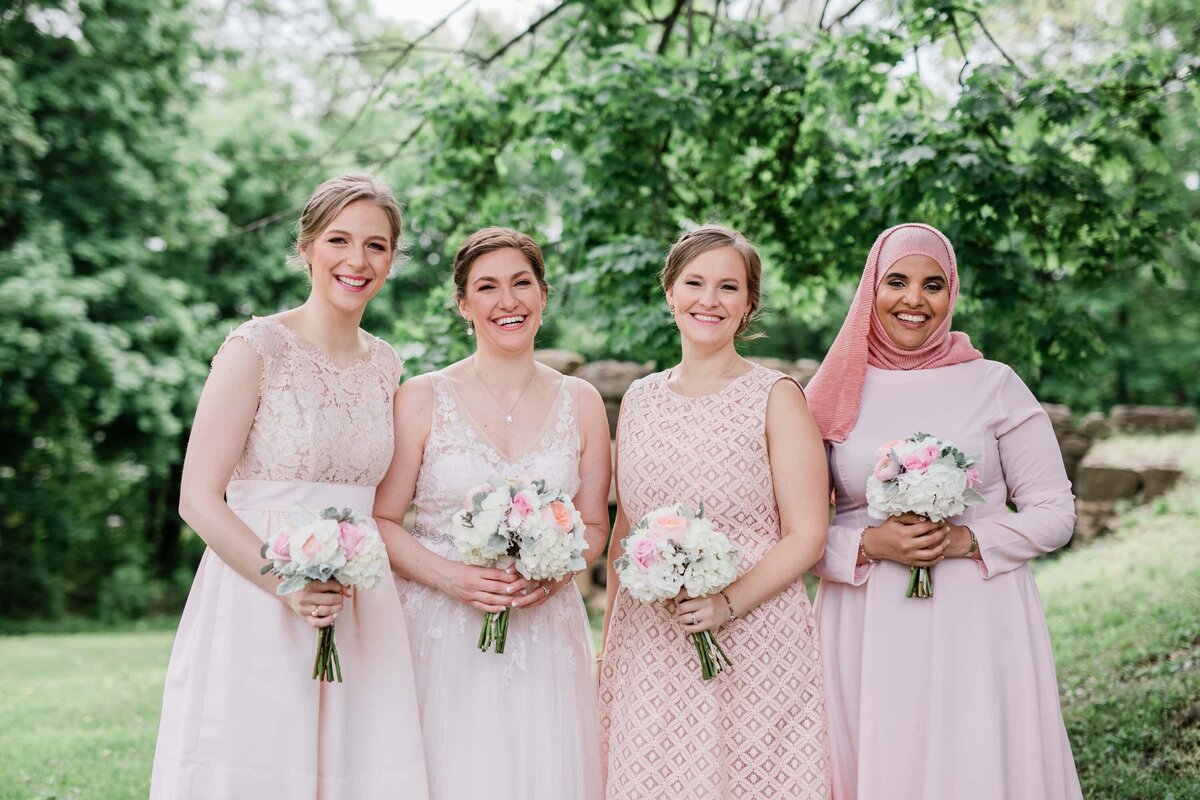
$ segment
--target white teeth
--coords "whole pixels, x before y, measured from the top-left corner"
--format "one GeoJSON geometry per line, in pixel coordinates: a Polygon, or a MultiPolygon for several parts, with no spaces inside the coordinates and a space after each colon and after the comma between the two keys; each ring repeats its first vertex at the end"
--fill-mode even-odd
{"type": "Polygon", "coordinates": [[[719,322],[721,318],[719,317],[697,314],[692,315],[699,321],[706,322],[719,322]]]}
{"type": "Polygon", "coordinates": [[[363,278],[353,278],[341,276],[335,276],[337,281],[345,285],[354,288],[358,288],[363,286],[367,283],[367,279],[363,278]]]}
{"type": "Polygon", "coordinates": [[[901,313],[896,315],[900,320],[915,323],[923,323],[928,318],[920,315],[905,314],[901,313]]]}
{"type": "Polygon", "coordinates": [[[525,320],[525,316],[510,316],[512,317],[507,317],[496,320],[497,325],[507,326],[519,324],[525,320]]]}

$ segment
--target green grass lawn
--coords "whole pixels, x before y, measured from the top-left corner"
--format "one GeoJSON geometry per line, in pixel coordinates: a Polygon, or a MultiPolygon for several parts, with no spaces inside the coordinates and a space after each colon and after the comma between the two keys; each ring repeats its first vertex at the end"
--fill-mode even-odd
{"type": "Polygon", "coordinates": [[[164,679],[173,631],[14,636],[0,639],[0,778],[0,800],[145,798],[148,794],[150,770],[164,679]]]}
{"type": "Polygon", "coordinates": [[[1200,797],[1200,435],[1124,438],[1103,443],[1104,454],[1124,462],[1140,456],[1171,456],[1185,467],[1186,482],[1164,497],[1123,514],[1114,535],[1040,563],[1035,574],[1045,602],[1055,654],[1066,722],[1086,796],[1093,799],[1134,800],[1194,800],[1200,797]]]}
{"type": "MultiPolygon", "coordinates": [[[[1186,483],[1149,506],[1125,510],[1114,536],[1039,563],[1037,571],[1053,639],[1066,720],[1087,797],[1097,800],[1192,800],[1200,796],[1200,436],[1122,438],[1102,445],[1111,455],[1172,454],[1189,471],[1186,483]]],[[[172,636],[169,630],[0,637],[0,800],[68,798],[146,798],[163,680],[172,636]]]]}

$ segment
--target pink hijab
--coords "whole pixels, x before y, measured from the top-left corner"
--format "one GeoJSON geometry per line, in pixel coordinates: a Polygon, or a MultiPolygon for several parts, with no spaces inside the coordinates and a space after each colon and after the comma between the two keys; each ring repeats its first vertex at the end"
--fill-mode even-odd
{"type": "Polygon", "coordinates": [[[942,367],[982,358],[982,354],[972,346],[968,335],[949,330],[959,289],[955,252],[949,240],[934,227],[917,223],[906,223],[889,228],[876,239],[868,257],[860,283],[843,326],[817,372],[806,388],[808,404],[824,440],[841,443],[857,421],[867,365],[890,370],[906,370],[942,367]],[[902,350],[885,333],[875,311],[876,289],[892,265],[903,257],[914,254],[926,256],[936,261],[946,275],[950,302],[947,316],[926,342],[916,350],[902,350]]]}

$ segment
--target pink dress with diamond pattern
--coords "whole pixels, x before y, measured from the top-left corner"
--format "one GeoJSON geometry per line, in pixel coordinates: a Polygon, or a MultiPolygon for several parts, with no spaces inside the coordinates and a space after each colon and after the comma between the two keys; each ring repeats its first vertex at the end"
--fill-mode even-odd
{"type": "MultiPolygon", "coordinates": [[[[816,628],[802,580],[718,631],[718,638],[735,665],[706,683],[702,681],[694,647],[663,605],[636,602],[624,589],[618,589],[601,671],[601,721],[608,800],[679,798],[767,800],[830,797],[830,781],[826,724],[816,628]]],[[[742,551],[739,575],[752,567],[782,537],[764,431],[769,392],[783,374],[757,365],[721,391],[693,399],[669,389],[665,371],[635,382],[625,397],[618,427],[618,488],[625,513],[632,524],[653,509],[678,502],[703,503],[708,516],[742,551]]]]}

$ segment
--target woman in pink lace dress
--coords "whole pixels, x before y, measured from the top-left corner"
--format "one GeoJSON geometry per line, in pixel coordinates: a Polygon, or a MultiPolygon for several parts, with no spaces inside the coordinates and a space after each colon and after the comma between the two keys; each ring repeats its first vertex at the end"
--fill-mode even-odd
{"type": "Polygon", "coordinates": [[[798,384],[783,374],[748,362],[735,351],[735,338],[745,331],[760,304],[761,265],[756,251],[739,233],[717,226],[705,226],[681,237],[669,253],[661,279],[681,337],[683,357],[678,366],[635,382],[624,398],[617,434],[618,514],[610,550],[609,593],[600,689],[607,800],[825,798],[830,796],[824,701],[815,626],[801,576],[820,557],[827,523],[827,478],[820,439],[798,384]],[[707,517],[741,549],[740,577],[722,593],[700,598],[679,597],[674,604],[639,603],[620,587],[610,562],[622,553],[620,540],[646,512],[677,502],[704,505],[707,517]],[[734,667],[703,682],[689,634],[714,629],[734,667]]]}
{"type": "Polygon", "coordinates": [[[314,511],[331,506],[369,512],[393,451],[392,406],[402,367],[391,346],[358,328],[366,304],[387,278],[401,230],[400,211],[389,189],[368,176],[347,176],[322,183],[303,210],[296,252],[311,274],[311,295],[301,307],[245,323],[232,332],[216,356],[197,411],[183,470],[180,514],[208,545],[184,610],[168,669],[151,789],[152,799],[373,800],[426,797],[425,769],[404,616],[392,582],[351,594],[335,582],[317,583],[282,597],[276,595],[277,577],[260,575],[262,542],[286,525],[295,503],[314,511]],[[317,629],[334,623],[345,683],[327,684],[311,679],[317,629]]]}
{"type": "Polygon", "coordinates": [[[1070,486],[1049,420],[1033,395],[1009,366],[983,359],[964,334],[950,331],[958,284],[955,254],[947,237],[927,225],[905,224],[886,230],[874,244],[846,322],[808,390],[813,413],[827,442],[837,506],[825,553],[815,570],[823,577],[816,601],[827,684],[835,797],[846,800],[1011,800],[1077,800],[1082,796],[1059,706],[1055,669],[1041,601],[1027,561],[1064,545],[1072,534],[1074,511],[1070,486]],[[865,488],[880,445],[919,432],[951,440],[963,451],[977,456],[985,501],[946,523],[931,523],[907,514],[881,521],[868,516],[865,488]],[[932,566],[934,597],[925,599],[905,597],[911,566],[932,566]],[[1009,496],[1018,511],[1005,508],[1009,496]]]}
{"type": "Polygon", "coordinates": [[[459,250],[453,266],[459,309],[478,342],[475,354],[440,371],[413,378],[402,386],[396,405],[397,447],[392,467],[379,490],[375,512],[388,545],[408,620],[433,800],[602,800],[592,640],[580,593],[570,576],[557,582],[527,582],[515,573],[463,564],[451,540],[451,518],[464,504],[469,491],[493,477],[539,477],[572,497],[586,525],[588,563],[600,557],[607,534],[607,496],[610,480],[609,432],[603,402],[593,387],[535,362],[532,349],[547,298],[543,254],[533,239],[516,231],[492,227],[473,234],[459,250]],[[476,644],[485,613],[511,608],[505,653],[479,652],[476,644]],[[416,511],[411,534],[401,526],[410,500],[416,511]]]}

